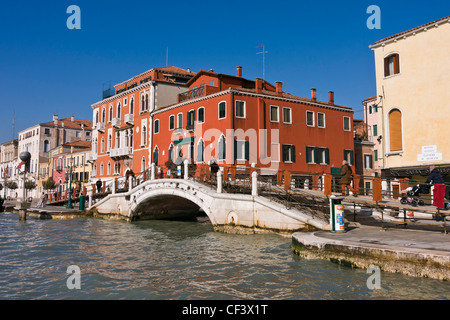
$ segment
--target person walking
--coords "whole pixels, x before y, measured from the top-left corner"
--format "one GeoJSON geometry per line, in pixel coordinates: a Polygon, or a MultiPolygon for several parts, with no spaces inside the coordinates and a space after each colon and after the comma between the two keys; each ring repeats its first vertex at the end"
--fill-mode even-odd
{"type": "Polygon", "coordinates": [[[351,186],[352,179],[352,175],[353,176],[351,167],[348,164],[346,160],[343,160],[341,170],[341,177],[340,181],[341,185],[342,195],[345,196],[347,195],[347,188],[353,192],[354,197],[357,197],[357,190],[351,186]]]}

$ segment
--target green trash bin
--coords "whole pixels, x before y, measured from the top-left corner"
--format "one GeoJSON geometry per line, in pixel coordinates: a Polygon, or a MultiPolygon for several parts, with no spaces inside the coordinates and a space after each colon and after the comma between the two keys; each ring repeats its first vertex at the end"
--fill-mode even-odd
{"type": "Polygon", "coordinates": [[[86,196],[82,195],[80,197],[79,205],[79,209],[80,211],[84,211],[85,207],[85,197],[86,196]]]}

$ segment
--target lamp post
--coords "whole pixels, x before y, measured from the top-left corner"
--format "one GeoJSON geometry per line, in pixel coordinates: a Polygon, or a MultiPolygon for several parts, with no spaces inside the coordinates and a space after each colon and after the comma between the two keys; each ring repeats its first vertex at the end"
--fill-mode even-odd
{"type": "Polygon", "coordinates": [[[19,157],[22,162],[24,163],[25,171],[24,169],[23,186],[23,195],[22,202],[18,203],[19,211],[19,220],[24,221],[26,220],[26,209],[28,208],[28,204],[26,200],[26,191],[25,186],[28,164],[31,158],[31,154],[29,152],[25,151],[21,153],[20,153],[19,157]]]}
{"type": "Polygon", "coordinates": [[[70,168],[69,173],[69,185],[68,202],[66,208],[68,209],[72,209],[74,208],[72,204],[72,184],[71,186],[72,180],[72,172],[73,158],[71,155],[71,159],[70,157],[69,161],[70,168]]]}

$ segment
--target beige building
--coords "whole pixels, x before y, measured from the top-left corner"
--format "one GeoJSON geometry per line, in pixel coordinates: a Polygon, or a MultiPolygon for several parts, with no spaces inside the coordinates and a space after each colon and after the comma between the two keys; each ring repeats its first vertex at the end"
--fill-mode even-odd
{"type": "Polygon", "coordinates": [[[450,16],[449,16],[383,39],[370,46],[374,53],[375,61],[377,96],[377,113],[378,117],[377,130],[379,144],[376,144],[378,163],[384,177],[408,177],[412,179],[423,180],[429,173],[429,165],[437,165],[444,176],[450,173],[450,128],[450,16]]]}

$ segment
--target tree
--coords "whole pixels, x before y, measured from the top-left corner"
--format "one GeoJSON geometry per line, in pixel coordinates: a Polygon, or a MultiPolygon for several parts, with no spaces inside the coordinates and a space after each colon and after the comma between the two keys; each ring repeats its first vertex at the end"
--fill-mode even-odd
{"type": "Polygon", "coordinates": [[[48,178],[48,179],[42,182],[43,189],[47,191],[50,190],[52,190],[56,188],[56,185],[53,179],[52,178],[48,178]]]}
{"type": "Polygon", "coordinates": [[[17,183],[14,181],[8,181],[6,182],[6,186],[8,189],[15,190],[19,187],[18,186],[17,183]]]}

